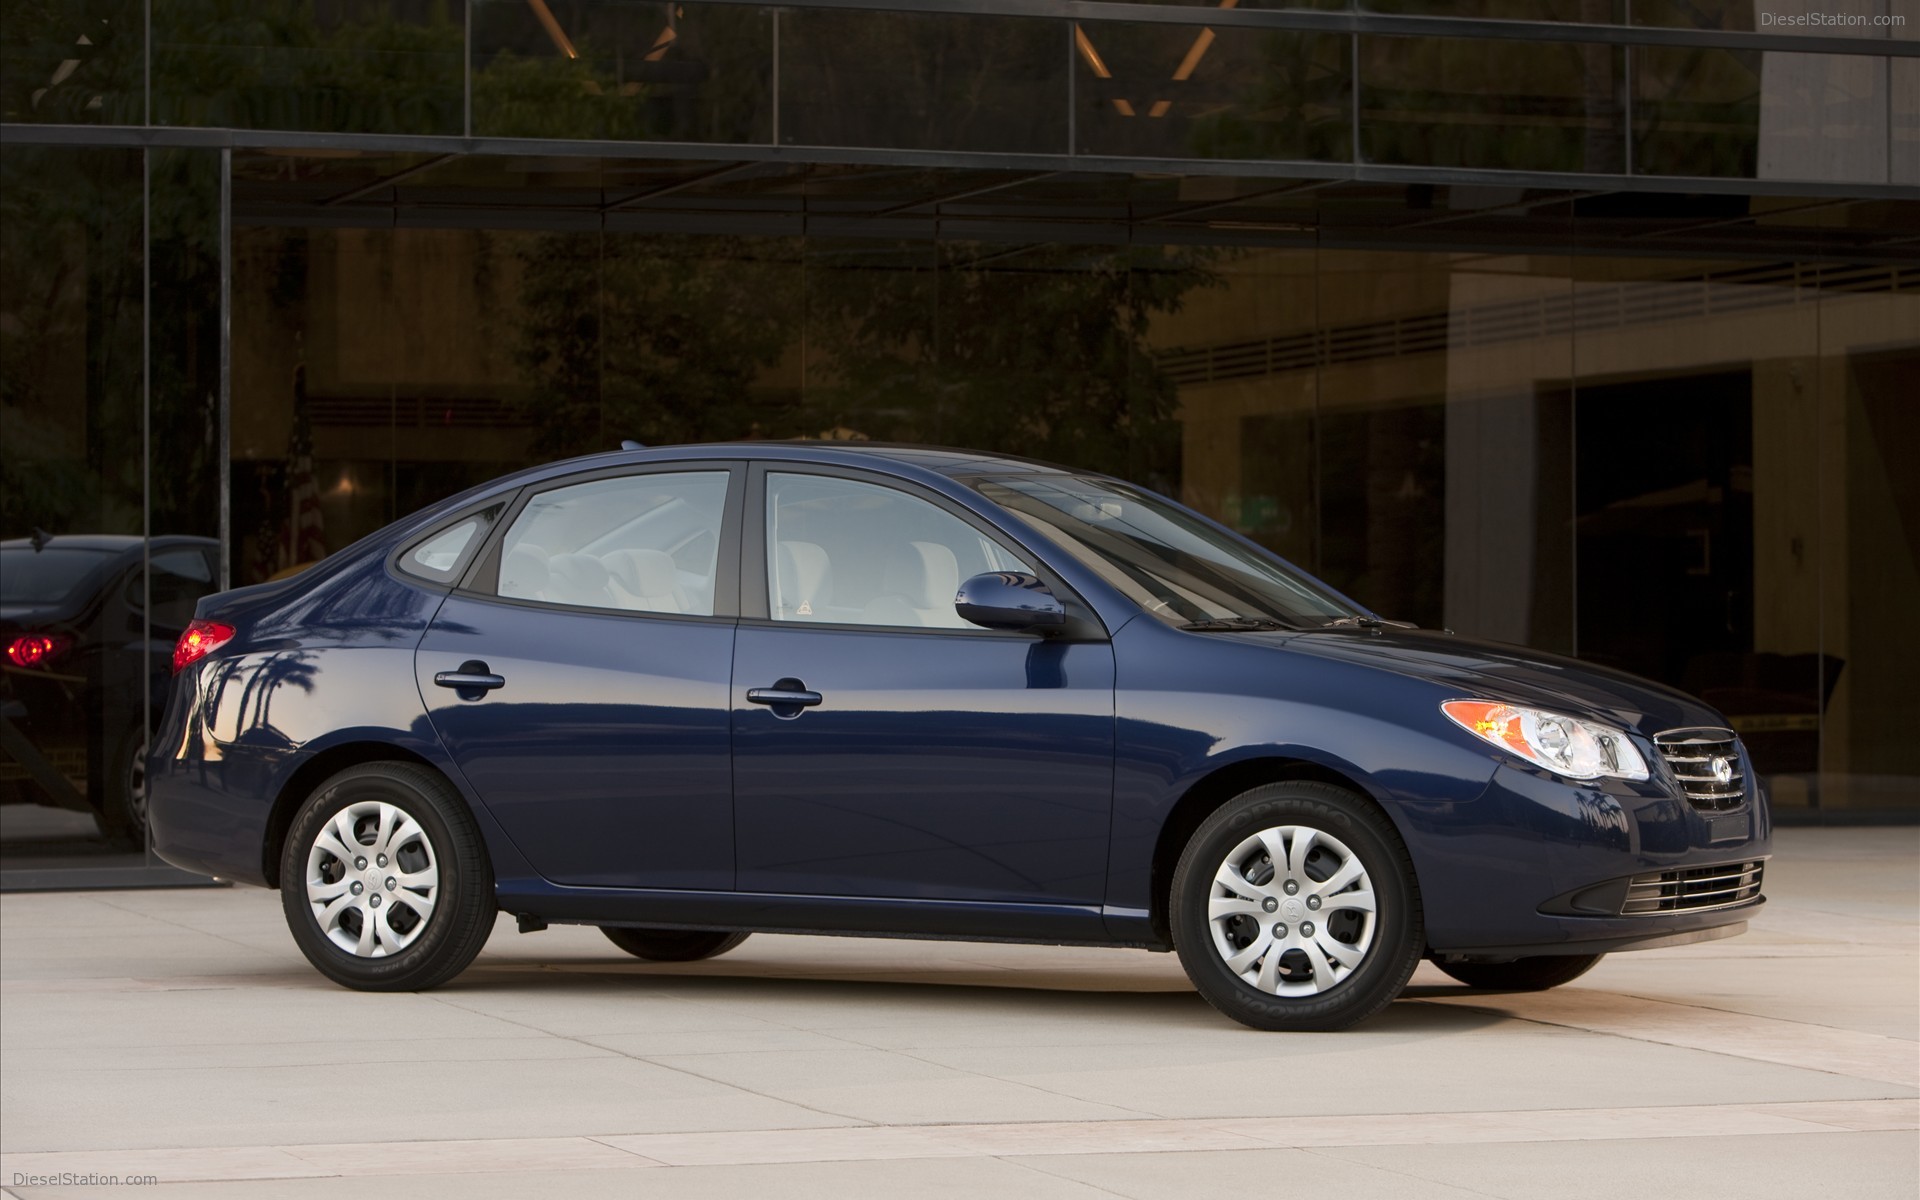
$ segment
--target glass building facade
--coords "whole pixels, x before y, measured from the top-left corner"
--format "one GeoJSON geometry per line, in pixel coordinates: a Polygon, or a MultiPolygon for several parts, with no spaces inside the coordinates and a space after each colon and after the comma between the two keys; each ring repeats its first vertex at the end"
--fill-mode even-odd
{"type": "Polygon", "coordinates": [[[417,507],[514,467],[619,443],[802,437],[928,442],[1018,453],[1112,473],[1178,495],[1389,616],[1617,665],[1702,695],[1741,729],[1785,819],[1901,818],[1920,813],[1920,483],[1920,2],[1822,0],[1839,24],[1783,25],[1796,5],[1642,0],[1302,0],[1298,3],[641,3],[622,0],[0,0],[0,589],[5,591],[0,860],[12,882],[153,875],[140,830],[138,753],[160,701],[173,638],[199,593],[290,572],[417,507]]]}

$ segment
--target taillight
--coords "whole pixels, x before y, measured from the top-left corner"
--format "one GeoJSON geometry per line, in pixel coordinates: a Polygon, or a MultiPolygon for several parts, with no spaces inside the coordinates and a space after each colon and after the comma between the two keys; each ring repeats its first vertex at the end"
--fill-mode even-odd
{"type": "Polygon", "coordinates": [[[52,633],[36,633],[16,636],[6,646],[6,658],[16,667],[31,668],[49,665],[63,655],[71,647],[72,638],[66,634],[52,633]]]}
{"type": "Polygon", "coordinates": [[[236,630],[232,626],[218,622],[194,619],[177,640],[173,655],[173,671],[177,673],[228,642],[235,636],[236,630]]]}

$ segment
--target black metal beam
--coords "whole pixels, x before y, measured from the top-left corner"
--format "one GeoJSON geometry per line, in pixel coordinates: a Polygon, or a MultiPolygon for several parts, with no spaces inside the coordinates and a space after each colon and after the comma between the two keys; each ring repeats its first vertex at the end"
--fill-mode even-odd
{"type": "Polygon", "coordinates": [[[425,153],[728,162],[786,162],[812,164],[944,167],[961,169],[1055,171],[1134,176],[1144,173],[1245,178],[1314,179],[1337,183],[1465,185],[1616,192],[1831,197],[1866,199],[1920,200],[1920,186],[1815,180],[1762,180],[1732,177],[1661,176],[1271,160],[1170,159],[814,146],[760,145],[336,133],[160,127],[0,124],[0,145],[39,145],[317,150],[361,149],[370,153],[425,153]]]}
{"type": "Polygon", "coordinates": [[[1734,216],[1684,223],[1679,225],[1639,231],[1626,235],[1624,240],[1632,241],[1646,238],[1674,236],[1753,222],[1768,217],[1780,216],[1848,205],[1859,202],[1858,198],[1845,197],[1825,199],[1780,209],[1765,210],[1734,216]]]}
{"type": "Polygon", "coordinates": [[[1161,212],[1142,219],[1141,223],[1153,223],[1175,220],[1256,200],[1318,190],[1345,181],[1330,179],[1321,179],[1258,190],[1224,199],[1197,203],[1161,212]]]}
{"type": "Polygon", "coordinates": [[[321,202],[324,206],[334,206],[350,202],[422,173],[460,156],[454,153],[444,153],[355,189],[329,198],[321,202]]]}
{"type": "Polygon", "coordinates": [[[637,192],[621,200],[602,205],[600,211],[604,213],[618,211],[632,205],[672,195],[708,183],[717,182],[761,165],[759,161],[743,161],[693,175],[673,182],[637,192]]]}
{"type": "Polygon", "coordinates": [[[941,205],[1059,176],[1062,171],[1044,171],[994,183],[970,188],[891,207],[871,215],[885,217],[929,207],[937,207],[941,205]]]}
{"type": "MultiPolygon", "coordinates": [[[[788,10],[912,11],[966,15],[1064,19],[1079,22],[1118,22],[1367,35],[1591,44],[1667,46],[1857,55],[1920,57],[1920,42],[1894,38],[1545,21],[1414,15],[1374,12],[1231,8],[1076,0],[797,0],[782,6],[788,10]]],[[[713,3],[761,6],[765,0],[708,0],[713,3]]]]}

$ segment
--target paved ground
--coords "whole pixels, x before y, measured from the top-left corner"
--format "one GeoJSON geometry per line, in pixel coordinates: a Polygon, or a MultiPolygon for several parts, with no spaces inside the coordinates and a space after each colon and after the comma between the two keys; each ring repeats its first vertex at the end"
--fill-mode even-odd
{"type": "Polygon", "coordinates": [[[625,958],[589,929],[520,936],[503,922],[485,956],[456,983],[429,995],[359,996],[322,982],[292,948],[274,895],[251,889],[0,896],[0,1189],[12,1195],[129,1195],[124,1186],[36,1186],[23,1176],[158,1176],[139,1196],[313,1197],[401,1190],[410,1197],[956,1196],[1181,1198],[1208,1195],[1689,1197],[1914,1197],[1920,1176],[1920,830],[1784,830],[1766,889],[1774,902],[1745,938],[1612,958],[1572,986],[1539,996],[1471,994],[1423,966],[1408,997],[1362,1029],[1334,1035],[1260,1035],[1225,1022],[1192,993],[1171,956],[1133,952],[760,936],[714,964],[650,967],[625,958]]]}

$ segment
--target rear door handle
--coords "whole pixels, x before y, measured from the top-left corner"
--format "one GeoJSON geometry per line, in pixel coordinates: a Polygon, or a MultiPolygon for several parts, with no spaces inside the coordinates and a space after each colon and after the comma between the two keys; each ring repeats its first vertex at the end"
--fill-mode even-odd
{"type": "Polygon", "coordinates": [[[454,689],[467,698],[478,698],[467,693],[479,693],[503,687],[506,682],[503,676],[490,672],[485,661],[471,660],[464,663],[456,670],[435,673],[434,680],[435,685],[454,689]]]}

